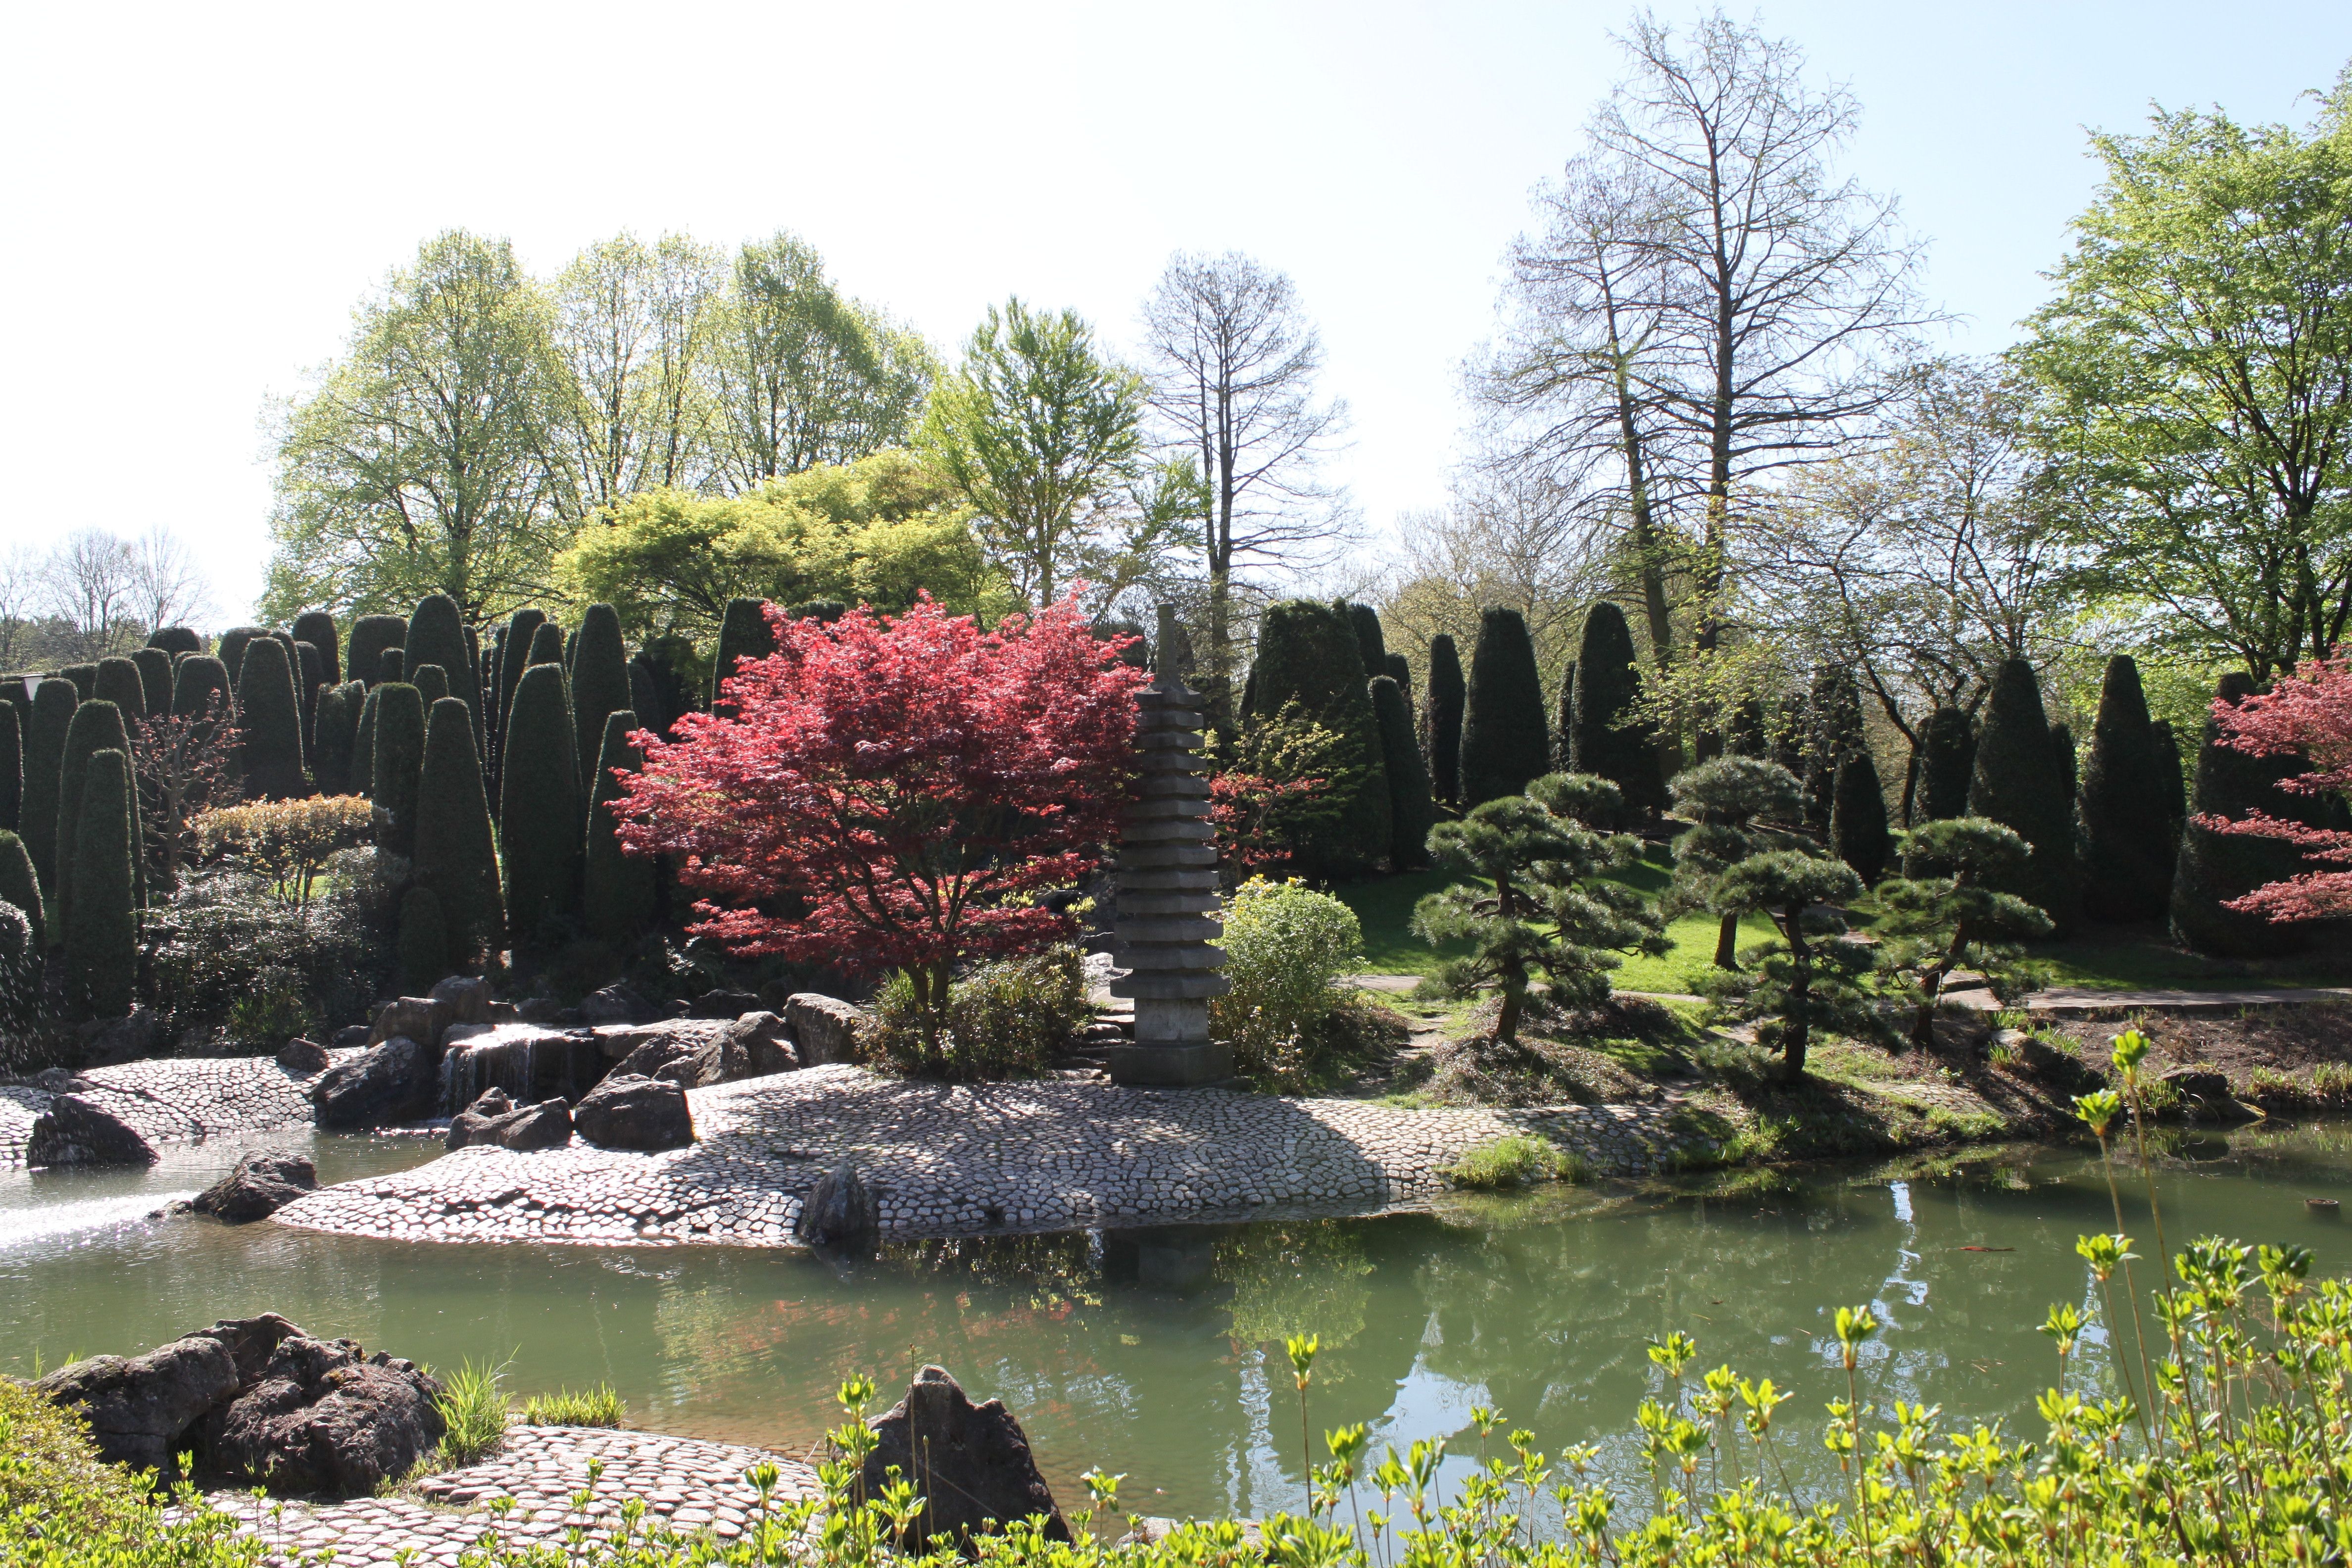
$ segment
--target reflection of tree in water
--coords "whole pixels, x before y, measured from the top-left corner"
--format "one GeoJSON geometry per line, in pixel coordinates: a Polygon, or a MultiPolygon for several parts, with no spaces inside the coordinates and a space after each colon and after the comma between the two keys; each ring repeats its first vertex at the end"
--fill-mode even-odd
{"type": "Polygon", "coordinates": [[[1358,1237],[1335,1221],[1252,1226],[1216,1244],[1213,1268],[1217,1279],[1232,1284],[1231,1336],[1239,1342],[1256,1345],[1278,1344],[1293,1334],[1316,1334],[1325,1352],[1335,1352],[1362,1333],[1371,1294],[1367,1279],[1373,1268],[1358,1237]]]}

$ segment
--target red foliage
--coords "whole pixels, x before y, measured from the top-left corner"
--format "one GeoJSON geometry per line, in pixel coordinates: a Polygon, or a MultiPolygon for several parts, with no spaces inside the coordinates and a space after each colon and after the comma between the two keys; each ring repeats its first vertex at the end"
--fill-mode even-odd
{"type": "MultiPolygon", "coordinates": [[[[2223,744],[2253,755],[2301,754],[2317,764],[2313,770],[2280,781],[2278,787],[2292,794],[2310,795],[2352,790],[2352,663],[2335,658],[2305,663],[2294,676],[2278,679],[2270,692],[2250,695],[2234,705],[2217,699],[2211,710],[2223,744]]],[[[2312,871],[2263,886],[2224,905],[2233,910],[2262,914],[2275,923],[2352,916],[2352,833],[2312,826],[2256,810],[2236,820],[2204,814],[2191,819],[2207,830],[2273,838],[2292,844],[2314,863],[2348,868],[2312,871]]]]}
{"type": "Polygon", "coordinates": [[[922,1005],[943,1001],[946,978],[959,959],[1021,951],[1068,933],[1068,917],[1015,900],[1076,880],[1115,830],[1131,775],[1134,690],[1150,677],[1120,662],[1121,639],[1097,640],[1071,599],[984,633],[923,597],[904,617],[880,618],[863,606],[829,625],[765,607],[779,652],[741,665],[723,688],[738,716],[691,714],[677,721],[676,742],[645,731],[632,736],[646,755],[643,773],[622,773],[618,836],[630,851],[683,856],[682,883],[706,895],[694,931],[744,956],[772,953],[858,973],[905,969],[922,1005]]]}
{"type": "Polygon", "coordinates": [[[1317,776],[1281,783],[1257,774],[1229,771],[1213,775],[1210,787],[1210,818],[1223,862],[1251,874],[1287,868],[1293,859],[1292,836],[1286,830],[1286,807],[1311,802],[1320,795],[1328,781],[1317,776]]]}

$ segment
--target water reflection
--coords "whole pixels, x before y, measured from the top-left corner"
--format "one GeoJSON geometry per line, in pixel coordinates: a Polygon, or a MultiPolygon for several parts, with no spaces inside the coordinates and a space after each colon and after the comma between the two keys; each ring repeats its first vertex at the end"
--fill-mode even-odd
{"type": "MultiPolygon", "coordinates": [[[[1827,1321],[1837,1305],[1870,1300],[1886,1325],[1865,1360],[1866,1398],[1942,1404],[1951,1422],[2026,1417],[2055,1360],[2035,1326],[2051,1302],[2073,1301],[2095,1321],[2099,1301],[2072,1243],[2114,1221],[2096,1160],[2031,1151],[1960,1168],[1786,1178],[1645,1194],[1559,1190],[1523,1199],[1461,1201],[1434,1215],[905,1243],[857,1264],[770,1251],[397,1245],[142,1216],[159,1191],[200,1185],[201,1159],[141,1176],[47,1182],[0,1174],[0,1368],[24,1373],[70,1351],[141,1348],[220,1316],[276,1309],[311,1327],[437,1363],[509,1354],[520,1391],[610,1380],[645,1426],[800,1449],[835,1417],[832,1393],[846,1372],[871,1371],[891,1394],[926,1361],[949,1366],[976,1395],[999,1394],[1020,1415],[1058,1491],[1091,1464],[1129,1474],[1128,1499],[1154,1511],[1265,1510],[1299,1499],[1299,1414],[1279,1341],[1302,1331],[1321,1337],[1310,1415],[1314,1431],[1362,1420],[1381,1441],[1444,1435],[1466,1453],[1471,1406],[1496,1406],[1549,1449],[1595,1441],[1604,1467],[1640,1491],[1630,1415],[1660,1384],[1644,1342],[1676,1328],[1699,1340],[1702,1369],[1723,1362],[1797,1393],[1781,1416],[1782,1457],[1803,1485],[1828,1479],[1818,1438],[1822,1402],[1843,1392],[1827,1321]]],[[[2248,1131],[2178,1150],[2161,1177],[2170,1237],[2217,1232],[2312,1246],[2323,1269],[2352,1268],[2346,1231],[2302,1204],[2352,1187],[2352,1131],[2335,1128],[2248,1131]]],[[[430,1152],[321,1139],[321,1163],[344,1176],[430,1152]]],[[[2126,1225],[2145,1231],[2146,1199],[2127,1172],[2126,1225]]]]}

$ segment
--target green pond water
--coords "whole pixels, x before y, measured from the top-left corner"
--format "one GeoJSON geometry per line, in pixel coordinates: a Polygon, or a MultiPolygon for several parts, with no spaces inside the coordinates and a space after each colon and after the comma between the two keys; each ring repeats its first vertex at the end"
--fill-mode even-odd
{"type": "MultiPolygon", "coordinates": [[[[465,1358],[509,1360],[519,1394],[609,1381],[625,1397],[633,1426],[803,1451],[837,1415],[831,1395],[845,1373],[871,1372],[888,1398],[926,1361],[947,1365],[973,1394],[1007,1400],[1066,1504],[1089,1466],[1128,1474],[1122,1501],[1149,1513],[1260,1512],[1299,1500],[1300,1416],[1279,1339],[1297,1331],[1320,1334],[1310,1415],[1315,1429],[1366,1421],[1378,1443],[1444,1436],[1456,1456],[1475,1453],[1471,1408],[1496,1407],[1554,1454],[1569,1444],[1601,1444],[1600,1465],[1646,1496],[1632,1435],[1635,1402],[1661,1385],[1644,1342],[1676,1328],[1698,1340],[1701,1369],[1725,1362],[1798,1394],[1780,1416],[1783,1458],[1801,1490],[1826,1486],[1821,1403],[1843,1392],[1826,1319],[1836,1305],[1872,1301],[1886,1327],[1865,1353],[1865,1398],[1940,1403],[1949,1423],[2006,1417],[2012,1432],[2036,1433],[2031,1402],[2055,1373],[2053,1347],[2036,1328],[2051,1303],[2072,1300],[2095,1317],[2096,1292],[2072,1247],[2077,1234],[2113,1226],[2097,1161],[2065,1151],[2006,1149],[1929,1174],[1836,1170],[1712,1190],[1576,1190],[1454,1203],[1442,1214],[904,1244],[865,1264],[754,1249],[397,1245],[147,1215],[224,1171],[245,1143],[216,1140],[139,1173],[0,1172],[0,1370],[24,1374],[78,1352],[136,1352],[220,1318],[274,1310],[310,1328],[447,1368],[465,1358]]],[[[2352,1197],[2352,1126],[2318,1124],[2188,1137],[2163,1158],[2158,1181],[2169,1241],[2211,1233],[2310,1246],[2324,1272],[2352,1272],[2352,1234],[2304,1200],[2352,1197]]],[[[432,1159],[436,1145],[413,1139],[316,1136],[322,1181],[342,1180],[432,1159]]],[[[2145,1256],[2155,1249],[2135,1176],[2126,1188],[2126,1224],[2145,1256]]],[[[2078,1360],[2094,1381],[2107,1376],[2095,1329],[2078,1360]]]]}

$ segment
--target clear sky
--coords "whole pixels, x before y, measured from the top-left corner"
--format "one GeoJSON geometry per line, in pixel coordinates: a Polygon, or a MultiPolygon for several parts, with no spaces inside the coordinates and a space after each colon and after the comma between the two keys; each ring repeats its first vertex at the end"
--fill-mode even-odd
{"type": "MultiPolygon", "coordinates": [[[[1336,468],[1373,525],[1440,500],[1462,423],[1454,367],[1490,328],[1503,252],[1620,67],[1609,34],[1632,14],[1622,3],[1231,5],[513,4],[472,0],[394,5],[26,5],[15,11],[0,121],[8,353],[0,423],[10,489],[0,544],[94,522],[131,533],[162,520],[199,543],[225,619],[244,614],[268,553],[265,404],[340,350],[353,303],[432,231],[454,226],[511,237],[534,270],[553,271],[582,244],[625,227],[726,242],[790,227],[818,246],[845,286],[953,348],[986,304],[1009,293],[1089,313],[1115,343],[1132,341],[1138,303],[1173,248],[1243,249],[1293,274],[1328,342],[1328,386],[1354,407],[1354,443],[1336,468]]],[[[1933,240],[1930,292],[1966,318],[1953,346],[1980,352],[2008,342],[2095,184],[2082,128],[2131,128],[2149,104],[2218,103],[2244,119],[2294,119],[2352,54],[2352,5],[2344,2],[1889,5],[1881,0],[1779,0],[1755,15],[1858,93],[1865,117],[1851,165],[1933,240]]]]}

